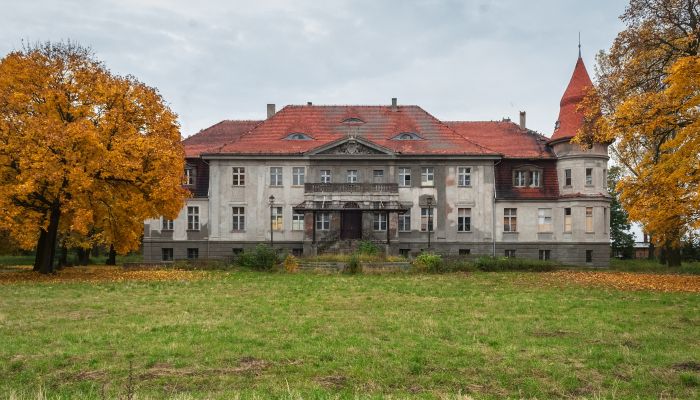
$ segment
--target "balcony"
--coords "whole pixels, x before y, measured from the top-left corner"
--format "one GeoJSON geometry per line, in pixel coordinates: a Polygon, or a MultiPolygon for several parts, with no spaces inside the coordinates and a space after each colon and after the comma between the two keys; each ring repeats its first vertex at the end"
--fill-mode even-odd
{"type": "Polygon", "coordinates": [[[384,193],[398,193],[398,183],[305,183],[304,188],[304,193],[384,193]]]}

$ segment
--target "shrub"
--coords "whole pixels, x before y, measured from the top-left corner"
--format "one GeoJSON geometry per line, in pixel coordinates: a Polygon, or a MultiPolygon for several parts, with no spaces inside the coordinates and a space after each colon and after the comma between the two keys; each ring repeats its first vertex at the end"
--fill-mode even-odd
{"type": "Polygon", "coordinates": [[[442,272],[472,272],[477,270],[474,264],[468,259],[462,256],[458,257],[451,256],[453,257],[445,257],[443,261],[442,272]]]}
{"type": "Polygon", "coordinates": [[[294,255],[290,254],[288,254],[284,261],[284,267],[286,272],[291,273],[297,272],[299,268],[299,264],[297,259],[294,255]]]}
{"type": "Polygon", "coordinates": [[[539,272],[546,271],[552,271],[558,269],[558,264],[548,261],[516,258],[498,257],[491,257],[486,256],[477,258],[474,262],[474,266],[481,271],[535,271],[539,272]]]}
{"type": "Polygon", "coordinates": [[[414,262],[414,265],[418,271],[434,273],[443,272],[443,261],[441,256],[437,254],[431,253],[421,253],[421,254],[417,256],[414,262]]]}
{"type": "Polygon", "coordinates": [[[345,267],[345,272],[350,274],[354,274],[361,273],[362,271],[362,267],[360,259],[357,254],[352,254],[349,259],[345,267]]]}
{"type": "Polygon", "coordinates": [[[267,245],[263,244],[258,244],[253,250],[247,250],[239,257],[238,262],[241,266],[258,270],[268,271],[273,269],[278,262],[277,254],[275,253],[274,249],[267,245]]]}
{"type": "Polygon", "coordinates": [[[379,253],[379,247],[372,242],[370,241],[364,240],[359,242],[358,248],[358,252],[361,254],[366,255],[375,255],[379,253]]]}

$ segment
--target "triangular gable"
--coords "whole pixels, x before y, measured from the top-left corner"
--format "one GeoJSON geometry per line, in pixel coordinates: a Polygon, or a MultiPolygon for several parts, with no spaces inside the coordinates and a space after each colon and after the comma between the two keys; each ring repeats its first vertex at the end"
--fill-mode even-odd
{"type": "Polygon", "coordinates": [[[345,137],[312,150],[306,154],[313,155],[346,155],[350,156],[361,155],[394,155],[394,152],[382,146],[380,146],[364,138],[351,136],[352,137],[345,137]]]}

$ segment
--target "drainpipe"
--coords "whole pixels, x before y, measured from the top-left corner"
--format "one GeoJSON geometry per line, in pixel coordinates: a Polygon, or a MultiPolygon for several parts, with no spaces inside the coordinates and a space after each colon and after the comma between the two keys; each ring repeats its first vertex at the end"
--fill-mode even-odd
{"type": "Polygon", "coordinates": [[[496,258],[496,200],[497,196],[496,185],[496,166],[502,162],[499,159],[498,162],[494,162],[492,167],[493,169],[493,187],[492,210],[492,256],[496,258]]]}

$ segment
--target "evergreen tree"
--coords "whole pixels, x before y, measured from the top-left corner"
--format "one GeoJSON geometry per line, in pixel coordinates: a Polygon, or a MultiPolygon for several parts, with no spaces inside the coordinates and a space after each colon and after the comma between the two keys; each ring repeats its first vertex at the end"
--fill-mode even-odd
{"type": "Polygon", "coordinates": [[[619,200],[619,194],[616,187],[620,179],[622,170],[619,166],[612,166],[609,171],[607,179],[608,191],[612,198],[610,210],[610,230],[611,244],[612,248],[616,254],[620,254],[625,258],[632,258],[634,250],[634,239],[633,235],[630,231],[631,225],[628,219],[628,214],[622,206],[619,200]]]}

